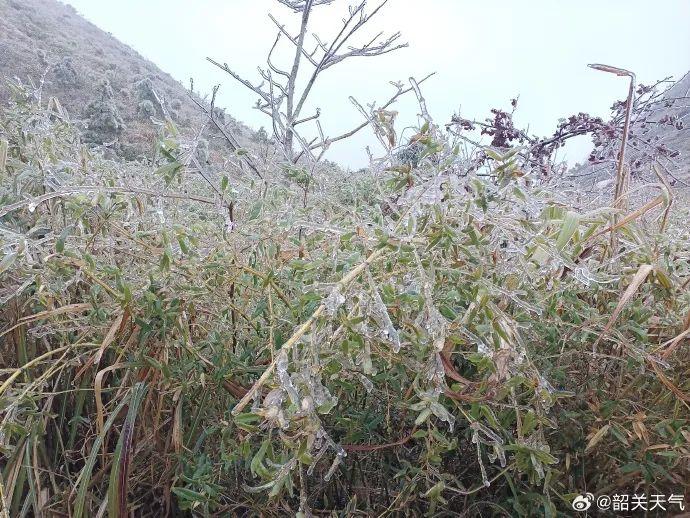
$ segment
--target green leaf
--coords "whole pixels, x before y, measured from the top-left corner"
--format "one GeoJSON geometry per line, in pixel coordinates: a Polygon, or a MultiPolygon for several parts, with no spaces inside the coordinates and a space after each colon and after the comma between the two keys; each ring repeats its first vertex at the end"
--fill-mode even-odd
{"type": "Polygon", "coordinates": [[[568,211],[565,216],[556,242],[556,248],[560,251],[564,249],[564,248],[578,229],[580,222],[580,215],[572,211],[568,211]]]}
{"type": "Polygon", "coordinates": [[[429,408],[425,408],[419,415],[415,421],[415,426],[419,426],[425,422],[427,420],[431,413],[431,409],[429,408]]]}
{"type": "Polygon", "coordinates": [[[264,479],[270,477],[270,473],[268,469],[264,466],[263,461],[270,445],[270,440],[267,439],[263,441],[261,446],[250,462],[250,469],[253,474],[260,477],[264,479]]]}
{"type": "Polygon", "coordinates": [[[71,226],[66,226],[62,231],[58,237],[56,241],[56,245],[55,245],[57,253],[63,253],[64,251],[65,243],[67,238],[71,232],[71,226]]]}
{"type": "Polygon", "coordinates": [[[166,249],[163,254],[160,261],[159,266],[162,271],[168,271],[170,270],[171,260],[171,256],[169,250],[166,249]]]}
{"type": "Polygon", "coordinates": [[[182,500],[189,503],[185,505],[181,503],[181,507],[187,508],[191,509],[197,503],[205,502],[207,499],[205,495],[196,491],[190,489],[179,487],[174,487],[170,489],[174,494],[182,500]]]}
{"type": "Polygon", "coordinates": [[[146,363],[153,368],[162,372],[165,378],[167,379],[172,375],[168,366],[149,356],[143,354],[143,358],[146,363]]]}

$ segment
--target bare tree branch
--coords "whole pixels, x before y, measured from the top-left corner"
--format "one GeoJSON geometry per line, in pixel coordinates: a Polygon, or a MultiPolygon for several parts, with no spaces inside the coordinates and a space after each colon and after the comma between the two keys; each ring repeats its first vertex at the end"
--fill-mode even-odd
{"type": "Polygon", "coordinates": [[[257,94],[267,102],[269,102],[269,98],[267,93],[260,89],[260,87],[252,85],[249,81],[244,79],[237,74],[228,67],[227,63],[221,64],[209,57],[207,57],[207,60],[216,66],[230,75],[236,80],[252,91],[257,94]]]}
{"type": "MultiPolygon", "coordinates": [[[[212,104],[211,109],[207,108],[204,104],[198,101],[194,95],[190,94],[190,97],[195,104],[205,113],[213,125],[218,129],[230,146],[233,151],[236,151],[242,147],[232,133],[230,132],[218,121],[213,112],[213,106],[218,89],[218,85],[213,89],[212,104]]],[[[252,161],[247,155],[243,155],[242,158],[244,162],[261,180],[263,177],[252,161]]]]}
{"type": "Polygon", "coordinates": [[[314,115],[298,120],[293,123],[293,127],[303,123],[306,122],[317,119],[320,115],[321,111],[320,112],[320,108],[317,108],[316,112],[314,115]]]}
{"type": "Polygon", "coordinates": [[[269,67],[273,72],[277,74],[285,77],[289,79],[289,74],[285,71],[279,69],[272,64],[271,59],[272,54],[276,47],[280,39],[281,33],[279,32],[274,43],[269,52],[267,58],[267,63],[269,67]]]}
{"type": "MultiPolygon", "coordinates": [[[[343,18],[341,27],[329,43],[312,33],[317,46],[310,53],[304,46],[313,7],[332,4],[333,0],[276,0],[282,5],[301,15],[299,31],[294,37],[273,14],[269,13],[269,18],[279,31],[267,55],[267,69],[258,67],[259,76],[265,81],[257,86],[230,69],[226,63],[221,64],[208,57],[208,60],[260,97],[255,107],[272,119],[274,136],[281,145],[286,158],[292,163],[305,156],[318,161],[333,142],[347,138],[366,126],[369,122],[364,122],[352,130],[333,139],[325,138],[319,122],[320,110],[310,116],[301,116],[318,77],[325,70],[352,57],[370,57],[382,55],[406,47],[407,43],[399,43],[401,36],[399,31],[385,38],[381,31],[361,46],[348,45],[354,37],[389,1],[382,0],[370,12],[366,14],[366,0],[349,7],[347,16],[343,18]],[[283,36],[294,46],[294,55],[289,71],[274,62],[273,55],[283,36]],[[308,142],[296,131],[296,127],[312,121],[317,125],[320,137],[308,142]],[[297,82],[303,59],[313,66],[305,85],[298,91],[297,82]],[[303,151],[296,153],[292,146],[296,139],[303,151]],[[312,150],[321,149],[319,158],[313,156],[312,150]]],[[[391,104],[399,96],[412,90],[398,85],[398,91],[381,109],[391,104]]]]}
{"type": "MultiPolygon", "coordinates": [[[[284,26],[277,21],[273,15],[269,13],[269,17],[283,34],[296,46],[299,46],[297,38],[292,37],[287,31],[284,26]]],[[[313,53],[310,55],[302,46],[302,53],[314,66],[318,66],[318,64],[313,58],[313,53]]]]}
{"type": "Polygon", "coordinates": [[[418,101],[418,103],[422,112],[422,118],[428,123],[432,125],[433,121],[427,109],[425,99],[422,94],[419,84],[412,76],[409,79],[418,101]]]}
{"type": "Polygon", "coordinates": [[[298,13],[315,6],[331,4],[334,0],[314,0],[310,2],[309,0],[276,0],[287,7],[298,13]]]}

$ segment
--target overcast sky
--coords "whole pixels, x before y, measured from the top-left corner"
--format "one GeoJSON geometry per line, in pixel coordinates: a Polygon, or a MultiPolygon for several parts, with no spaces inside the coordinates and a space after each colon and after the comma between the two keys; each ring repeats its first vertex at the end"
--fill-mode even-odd
{"type": "MultiPolygon", "coordinates": [[[[690,70],[690,0],[392,0],[371,23],[370,33],[400,31],[410,47],[382,57],[353,59],[324,73],[313,97],[312,107],[321,107],[324,132],[332,137],[362,122],[348,98],[351,94],[362,103],[386,100],[394,90],[389,82],[438,72],[423,87],[430,113],[441,124],[457,111],[467,118],[484,118],[492,107],[508,108],[511,97],[520,96],[516,120],[536,134],[551,134],[558,118],[582,111],[605,117],[612,102],[626,96],[626,79],[588,69],[586,64],[596,62],[631,69],[644,84],[668,76],[678,78],[690,70]]],[[[85,17],[130,46],[185,84],[193,76],[197,90],[208,92],[214,84],[222,83],[218,101],[235,117],[253,127],[270,126],[265,115],[252,108],[257,97],[206,61],[207,56],[228,64],[240,74],[257,83],[256,66],[265,63],[265,56],[274,39],[276,30],[266,13],[272,12],[290,28],[296,27],[298,17],[272,0],[66,0],[85,17]]],[[[376,142],[370,130],[363,130],[355,139],[334,147],[326,157],[353,168],[367,163],[363,147],[376,142]]],[[[324,40],[330,41],[351,1],[336,0],[333,5],[318,8],[310,28],[324,40]]],[[[400,115],[399,130],[417,120],[418,109],[411,98],[396,105],[400,115]]],[[[567,150],[570,163],[586,155],[587,144],[582,142],[567,150]]]]}

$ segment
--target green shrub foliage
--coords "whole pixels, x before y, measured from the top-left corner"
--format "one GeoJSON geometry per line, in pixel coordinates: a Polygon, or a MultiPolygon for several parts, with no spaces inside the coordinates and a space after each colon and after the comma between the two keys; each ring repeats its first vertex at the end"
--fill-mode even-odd
{"type": "MultiPolygon", "coordinates": [[[[260,183],[237,170],[221,174],[214,186],[187,171],[187,149],[170,123],[160,132],[154,166],[112,162],[86,147],[56,100],[38,106],[33,97],[17,88],[14,102],[0,115],[0,462],[3,496],[12,517],[47,509],[76,516],[95,516],[101,506],[139,513],[205,516],[301,513],[434,515],[442,511],[511,516],[572,515],[570,501],[581,492],[681,493],[688,482],[688,347],[674,338],[687,329],[689,262],[686,221],[681,211],[665,214],[670,199],[665,191],[657,211],[622,220],[613,254],[609,209],[591,207],[577,195],[534,180],[516,150],[483,150],[490,158],[488,168],[472,173],[452,138],[428,123],[417,131],[414,158],[394,161],[392,167],[349,173],[276,168],[260,183]],[[304,182],[316,193],[304,203],[304,182]]],[[[100,97],[89,106],[87,140],[106,141],[122,128],[108,83],[101,84],[100,97]]]]}

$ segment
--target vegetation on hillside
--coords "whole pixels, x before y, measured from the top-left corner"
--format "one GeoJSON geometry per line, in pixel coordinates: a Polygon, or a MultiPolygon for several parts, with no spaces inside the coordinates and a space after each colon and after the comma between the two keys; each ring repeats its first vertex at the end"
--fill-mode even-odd
{"type": "MultiPolygon", "coordinates": [[[[56,0],[0,0],[0,69],[3,79],[0,83],[0,102],[4,103],[11,98],[11,90],[5,82],[16,78],[40,84],[43,95],[58,98],[75,123],[85,130],[84,141],[94,144],[107,144],[113,154],[123,159],[148,161],[151,153],[151,140],[156,136],[155,121],[171,117],[182,134],[195,134],[206,120],[194,101],[202,100],[197,91],[191,95],[188,89],[131,48],[81,17],[73,7],[56,0]],[[104,82],[110,87],[104,100],[104,82]]],[[[224,128],[237,136],[245,147],[251,146],[252,131],[219,108],[218,115],[224,128]]],[[[213,157],[222,164],[223,145],[217,145],[219,133],[208,127],[205,132],[217,154],[213,157]]]]}

